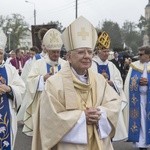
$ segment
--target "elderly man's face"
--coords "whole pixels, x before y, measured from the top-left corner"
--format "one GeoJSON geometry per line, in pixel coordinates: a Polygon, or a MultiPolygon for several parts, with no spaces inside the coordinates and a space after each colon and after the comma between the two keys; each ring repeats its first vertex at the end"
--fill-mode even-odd
{"type": "Polygon", "coordinates": [[[92,61],[93,51],[89,48],[80,48],[69,52],[68,55],[68,60],[73,68],[74,68],[79,75],[85,74],[87,69],[91,66],[92,61]]]}
{"type": "Polygon", "coordinates": [[[54,61],[58,61],[58,60],[60,56],[60,50],[47,50],[47,53],[50,59],[50,60],[54,61]]]}
{"type": "Polygon", "coordinates": [[[2,49],[0,49],[0,64],[2,64],[4,57],[4,53],[2,49]]]}
{"type": "Polygon", "coordinates": [[[109,53],[109,49],[105,49],[101,50],[98,50],[98,55],[102,61],[106,61],[108,59],[109,53]]]}

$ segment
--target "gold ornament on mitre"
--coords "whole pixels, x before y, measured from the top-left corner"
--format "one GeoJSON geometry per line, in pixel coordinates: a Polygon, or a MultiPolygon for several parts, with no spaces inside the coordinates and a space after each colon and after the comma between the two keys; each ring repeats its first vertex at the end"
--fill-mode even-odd
{"type": "Polygon", "coordinates": [[[48,30],[45,34],[43,38],[43,43],[42,43],[45,47],[47,50],[61,50],[62,44],[61,33],[56,29],[52,28],[48,30]]]}
{"type": "Polygon", "coordinates": [[[6,44],[7,40],[7,38],[2,29],[1,27],[0,30],[0,49],[4,51],[5,49],[6,44]]]}
{"type": "Polygon", "coordinates": [[[93,51],[97,40],[97,33],[94,27],[88,20],[81,16],[78,18],[67,27],[62,34],[62,39],[65,47],[67,51],[76,50],[74,49],[81,48],[91,48],[93,51]]]}
{"type": "Polygon", "coordinates": [[[104,30],[103,32],[99,34],[98,39],[96,45],[96,49],[98,50],[109,49],[110,47],[110,38],[108,34],[108,32],[107,34],[104,30]]]}

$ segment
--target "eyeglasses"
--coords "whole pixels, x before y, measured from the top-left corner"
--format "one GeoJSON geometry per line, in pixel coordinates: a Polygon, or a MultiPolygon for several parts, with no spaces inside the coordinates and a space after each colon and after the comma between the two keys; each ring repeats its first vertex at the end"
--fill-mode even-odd
{"type": "Polygon", "coordinates": [[[142,56],[145,54],[140,53],[137,55],[142,56]]]}
{"type": "Polygon", "coordinates": [[[81,56],[85,56],[87,54],[91,56],[93,55],[93,51],[90,49],[79,49],[77,50],[73,52],[75,52],[79,55],[81,56]]]}

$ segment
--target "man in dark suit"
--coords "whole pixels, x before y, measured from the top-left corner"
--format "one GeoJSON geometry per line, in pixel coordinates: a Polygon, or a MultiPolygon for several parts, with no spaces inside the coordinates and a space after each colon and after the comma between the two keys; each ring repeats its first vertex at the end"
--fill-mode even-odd
{"type": "Polygon", "coordinates": [[[118,57],[119,56],[118,52],[115,51],[114,54],[114,59],[110,60],[113,62],[120,72],[123,80],[124,80],[124,72],[125,74],[124,69],[124,64],[123,60],[118,57]]]}

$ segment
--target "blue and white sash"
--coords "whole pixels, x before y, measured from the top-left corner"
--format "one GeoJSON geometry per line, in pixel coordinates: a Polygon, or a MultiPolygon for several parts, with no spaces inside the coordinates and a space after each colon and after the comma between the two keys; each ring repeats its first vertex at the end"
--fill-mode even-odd
{"type": "MultiPolygon", "coordinates": [[[[51,73],[50,72],[52,66],[51,65],[47,63],[46,66],[47,64],[47,73],[51,73]]],[[[58,67],[58,72],[61,68],[61,65],[56,66],[58,67]]]]}
{"type": "MultiPolygon", "coordinates": [[[[108,80],[110,80],[110,73],[108,65],[109,64],[105,65],[99,65],[96,61],[98,73],[103,74],[104,71],[108,76],[108,80]]],[[[117,86],[116,88],[114,85],[112,86],[117,93],[120,94],[118,88],[117,90],[117,86]]]]}
{"type": "Polygon", "coordinates": [[[36,60],[41,59],[41,55],[40,54],[36,54],[35,57],[36,60]]]}
{"type": "Polygon", "coordinates": [[[108,77],[108,80],[110,80],[110,74],[108,66],[108,64],[106,65],[99,65],[97,62],[97,65],[98,73],[102,74],[103,72],[107,73],[108,77]]]}
{"type": "MultiPolygon", "coordinates": [[[[128,137],[128,141],[131,142],[139,142],[140,129],[141,125],[141,112],[140,101],[141,101],[140,97],[139,84],[142,73],[138,71],[133,69],[131,75],[129,86],[129,122],[128,137]]],[[[148,87],[147,96],[146,113],[146,144],[150,144],[150,73],[148,73],[148,87]]]]}
{"type": "MultiPolygon", "coordinates": [[[[9,102],[6,94],[2,94],[0,97],[0,149],[3,150],[11,150],[11,138],[10,123],[10,115],[9,102]]],[[[7,85],[8,80],[7,77],[7,75],[5,67],[1,67],[3,68],[0,68],[0,74],[5,80],[7,85]]]]}

